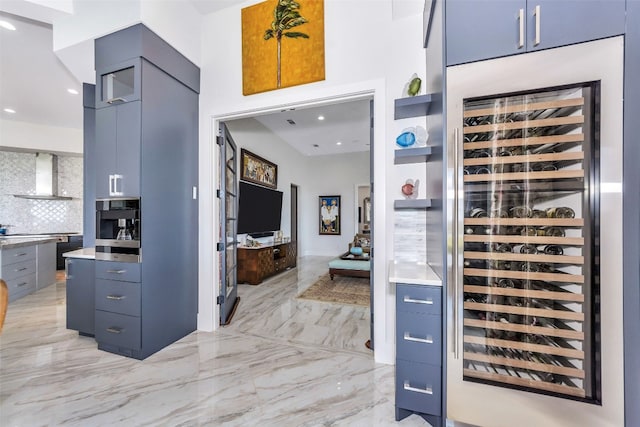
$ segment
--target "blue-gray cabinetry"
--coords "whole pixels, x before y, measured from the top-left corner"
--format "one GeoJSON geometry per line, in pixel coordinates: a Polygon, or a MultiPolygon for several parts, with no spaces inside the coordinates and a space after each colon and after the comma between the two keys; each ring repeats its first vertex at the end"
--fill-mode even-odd
{"type": "Polygon", "coordinates": [[[199,69],[168,44],[141,23],[98,39],[95,44],[96,58],[96,198],[136,197],[140,199],[140,263],[126,263],[102,260],[96,261],[95,336],[100,349],[135,358],[143,359],[195,330],[197,325],[198,297],[198,202],[197,197],[198,167],[198,115],[199,69]]]}
{"type": "Polygon", "coordinates": [[[445,8],[446,32],[446,51],[447,65],[452,65],[577,43],[623,34],[625,29],[625,0],[592,0],[586,1],[564,0],[447,0],[445,8]]]}
{"type": "Polygon", "coordinates": [[[413,413],[420,415],[436,427],[442,425],[442,312],[442,288],[437,286],[398,284],[396,290],[396,420],[400,420],[413,413]]]}
{"type": "Polygon", "coordinates": [[[141,101],[133,101],[96,109],[96,194],[96,198],[123,197],[140,197],[140,177],[141,109],[141,101]]]}
{"type": "Polygon", "coordinates": [[[95,275],[95,261],[92,259],[66,258],[66,307],[67,321],[66,325],[67,329],[77,330],[81,335],[94,336],[94,325],[95,313],[94,309],[95,275]]]}

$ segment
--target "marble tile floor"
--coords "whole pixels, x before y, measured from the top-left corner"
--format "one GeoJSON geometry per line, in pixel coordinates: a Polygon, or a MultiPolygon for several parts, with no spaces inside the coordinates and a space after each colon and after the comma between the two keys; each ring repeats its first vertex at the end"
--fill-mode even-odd
{"type": "Polygon", "coordinates": [[[369,308],[299,300],[294,297],[325,272],[329,257],[307,257],[300,260],[298,267],[255,286],[239,285],[241,301],[232,324],[211,333],[197,331],[142,361],[126,358],[97,350],[95,341],[66,329],[65,283],[59,282],[11,304],[0,340],[0,425],[5,426],[362,426],[429,426],[422,418],[413,415],[400,422],[394,421],[394,366],[374,363],[372,353],[363,346],[369,335],[369,308]]]}

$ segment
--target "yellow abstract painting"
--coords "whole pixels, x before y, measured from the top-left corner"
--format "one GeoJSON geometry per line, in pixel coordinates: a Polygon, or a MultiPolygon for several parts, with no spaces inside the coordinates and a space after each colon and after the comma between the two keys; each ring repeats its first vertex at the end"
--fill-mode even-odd
{"type": "Polygon", "coordinates": [[[268,0],[252,6],[242,9],[242,50],[243,96],[317,81],[325,80],[324,23],[324,0],[268,0]]]}

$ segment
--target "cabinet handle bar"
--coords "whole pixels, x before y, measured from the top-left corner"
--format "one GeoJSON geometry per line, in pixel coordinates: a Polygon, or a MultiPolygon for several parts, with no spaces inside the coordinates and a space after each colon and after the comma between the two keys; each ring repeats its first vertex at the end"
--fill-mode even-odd
{"type": "Polygon", "coordinates": [[[429,344],[433,344],[433,340],[432,336],[428,335],[427,336],[426,338],[422,338],[412,337],[409,332],[405,332],[404,335],[404,340],[409,341],[422,343],[429,344]]]}
{"type": "Polygon", "coordinates": [[[110,300],[121,300],[126,298],[125,296],[119,295],[107,295],[106,298],[110,300]]]}
{"type": "Polygon", "coordinates": [[[409,296],[404,296],[403,301],[403,302],[408,303],[413,303],[422,304],[433,305],[433,300],[429,298],[430,299],[425,300],[417,299],[410,298],[409,296]]]}
{"type": "Polygon", "coordinates": [[[116,334],[121,334],[122,332],[122,328],[114,327],[109,327],[105,329],[107,330],[105,331],[116,334]]]}
{"type": "Polygon", "coordinates": [[[522,7],[519,11],[518,19],[519,23],[519,38],[518,47],[519,49],[524,47],[524,36],[525,38],[524,31],[524,10],[522,7]]]}
{"type": "Polygon", "coordinates": [[[122,269],[124,270],[108,270],[105,272],[109,273],[118,274],[122,274],[126,272],[126,270],[122,269]]]}
{"type": "Polygon", "coordinates": [[[409,381],[404,381],[404,390],[420,393],[425,394],[432,395],[433,393],[432,387],[428,386],[424,389],[414,387],[410,386],[410,385],[409,381]]]}
{"type": "Polygon", "coordinates": [[[114,98],[108,99],[106,102],[109,104],[113,104],[115,102],[127,102],[127,100],[121,97],[116,97],[114,98]]]}
{"type": "Polygon", "coordinates": [[[540,44],[541,40],[541,26],[540,28],[541,20],[541,7],[540,5],[536,5],[534,12],[535,20],[535,35],[534,46],[536,46],[540,44]]]}

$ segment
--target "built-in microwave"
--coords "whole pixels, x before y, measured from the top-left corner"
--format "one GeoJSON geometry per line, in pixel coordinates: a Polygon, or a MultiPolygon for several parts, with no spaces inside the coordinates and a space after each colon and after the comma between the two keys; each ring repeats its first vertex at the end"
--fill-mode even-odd
{"type": "Polygon", "coordinates": [[[95,259],[100,260],[130,262],[141,262],[141,247],[140,198],[112,198],[96,200],[96,240],[95,259]]]}

